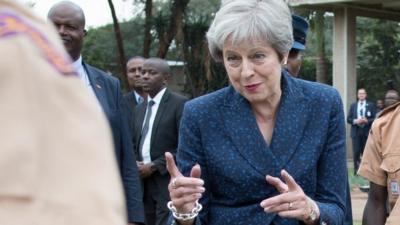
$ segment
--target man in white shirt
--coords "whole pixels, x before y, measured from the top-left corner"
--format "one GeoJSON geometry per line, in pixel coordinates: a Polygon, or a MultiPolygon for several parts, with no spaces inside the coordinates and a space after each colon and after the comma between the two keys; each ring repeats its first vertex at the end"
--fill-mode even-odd
{"type": "Polygon", "coordinates": [[[171,74],[168,64],[165,60],[158,58],[150,58],[144,61],[142,69],[143,88],[148,94],[147,103],[138,105],[135,110],[134,139],[136,144],[135,148],[135,152],[137,156],[139,172],[142,179],[145,211],[146,217],[146,225],[165,225],[167,221],[169,213],[167,206],[169,200],[168,185],[170,177],[166,169],[166,164],[164,156],[165,152],[176,153],[178,142],[178,134],[180,121],[183,108],[187,98],[172,92],[167,87],[167,81],[171,74]]]}
{"type": "Polygon", "coordinates": [[[372,123],[375,118],[376,110],[375,105],[371,102],[367,101],[367,93],[364,88],[360,88],[357,93],[358,101],[352,104],[348,113],[347,119],[347,123],[351,125],[351,136],[352,140],[353,152],[354,174],[356,175],[361,160],[361,156],[363,152],[368,136],[369,131],[372,123]]]}
{"type": "Polygon", "coordinates": [[[85,23],[85,16],[83,10],[77,5],[68,1],[63,1],[54,5],[50,10],[48,14],[48,18],[55,26],[63,42],[64,46],[72,59],[81,79],[87,88],[96,96],[97,102],[107,117],[113,136],[115,153],[124,187],[127,206],[128,220],[129,224],[138,224],[144,222],[144,213],[142,201],[142,195],[137,167],[134,163],[136,160],[132,151],[133,147],[132,141],[132,137],[128,121],[128,116],[126,110],[127,106],[122,96],[119,80],[100,70],[87,64],[82,60],[81,53],[84,37],[86,36],[85,23]]]}

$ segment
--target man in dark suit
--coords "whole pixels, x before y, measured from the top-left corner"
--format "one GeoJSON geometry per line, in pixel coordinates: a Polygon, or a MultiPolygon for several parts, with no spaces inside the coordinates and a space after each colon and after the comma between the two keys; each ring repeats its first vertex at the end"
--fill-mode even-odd
{"type": "Polygon", "coordinates": [[[358,101],[353,103],[350,108],[347,118],[347,123],[351,124],[351,134],[353,150],[354,174],[356,175],[360,162],[360,158],[363,153],[364,148],[367,140],[369,131],[372,123],[375,118],[376,111],[375,107],[372,102],[367,101],[367,93],[364,88],[360,88],[357,93],[358,101]]]}
{"type": "Polygon", "coordinates": [[[134,139],[137,144],[135,148],[138,160],[138,166],[140,175],[142,179],[146,220],[146,225],[165,225],[167,221],[169,213],[167,206],[169,200],[168,185],[170,177],[166,169],[166,164],[164,156],[165,152],[171,152],[175,154],[178,142],[178,132],[182,111],[187,98],[172,92],[166,88],[167,81],[170,76],[170,69],[168,64],[165,60],[158,58],[150,58],[144,61],[142,69],[142,79],[144,91],[148,93],[148,101],[137,106],[135,112],[134,139]]]}
{"type": "Polygon", "coordinates": [[[307,21],[303,18],[299,16],[295,15],[292,15],[293,36],[294,40],[293,45],[289,53],[287,61],[286,68],[289,73],[290,74],[295,77],[298,77],[302,62],[303,52],[306,48],[306,39],[309,25],[307,21]]]}
{"type": "Polygon", "coordinates": [[[126,64],[127,72],[128,83],[131,91],[124,95],[124,98],[128,104],[128,105],[130,109],[134,109],[138,104],[144,101],[147,95],[147,93],[143,91],[141,79],[141,71],[145,58],[144,58],[140,56],[135,56],[131,58],[130,58],[126,64]]]}
{"type": "Polygon", "coordinates": [[[144,91],[142,86],[141,71],[145,58],[138,56],[134,56],[128,60],[126,65],[128,82],[130,88],[130,92],[129,92],[124,95],[124,99],[127,103],[129,118],[130,129],[133,130],[134,115],[135,107],[139,104],[145,101],[147,97],[147,93],[144,91]]]}
{"type": "Polygon", "coordinates": [[[144,222],[144,214],[140,184],[137,167],[135,164],[135,158],[132,149],[131,133],[129,129],[127,114],[125,110],[126,106],[121,93],[119,81],[115,77],[111,76],[100,70],[87,64],[82,61],[81,53],[83,42],[86,32],[84,28],[85,24],[85,17],[81,8],[72,2],[64,1],[53,6],[48,13],[48,19],[54,23],[67,51],[74,62],[73,64],[81,80],[96,97],[103,111],[108,119],[113,136],[116,157],[123,183],[127,205],[128,218],[129,224],[138,224],[144,222]]]}

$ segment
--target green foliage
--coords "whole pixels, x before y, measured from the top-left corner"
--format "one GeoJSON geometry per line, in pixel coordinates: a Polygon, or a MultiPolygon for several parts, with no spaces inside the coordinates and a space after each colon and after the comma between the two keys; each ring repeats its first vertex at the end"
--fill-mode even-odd
{"type": "Polygon", "coordinates": [[[117,72],[115,71],[117,64],[117,56],[116,51],[117,51],[114,33],[112,23],[103,27],[89,30],[85,40],[84,48],[83,49],[82,54],[86,62],[107,71],[117,72]]]}
{"type": "MultiPolygon", "coordinates": [[[[303,58],[303,62],[301,68],[299,76],[299,78],[310,81],[316,81],[316,66],[315,57],[311,56],[308,56],[303,58]]],[[[328,80],[327,84],[332,84],[332,62],[331,58],[328,58],[326,64],[327,62],[327,70],[328,80]]]]}
{"type": "Polygon", "coordinates": [[[216,11],[218,10],[220,4],[220,0],[211,0],[207,1],[201,0],[191,0],[187,8],[185,20],[190,22],[194,22],[203,20],[207,21],[207,24],[210,24],[216,11]]]}
{"type": "MultiPolygon", "coordinates": [[[[378,99],[382,99],[387,88],[386,84],[387,80],[393,80],[397,89],[399,88],[400,78],[397,74],[400,68],[399,60],[400,42],[400,27],[397,22],[358,17],[357,20],[357,82],[358,88],[363,87],[367,89],[370,101],[375,101],[378,99]]],[[[300,74],[300,78],[308,80],[315,81],[316,46],[317,42],[314,27],[315,12],[308,10],[300,9],[296,9],[295,13],[304,17],[310,22],[310,29],[307,38],[307,48],[304,54],[304,60],[300,74]]],[[[325,17],[325,28],[324,26],[326,48],[328,75],[328,83],[332,83],[332,48],[333,26],[333,15],[326,12],[325,17]]]]}
{"type": "Polygon", "coordinates": [[[398,74],[399,68],[400,32],[400,28],[399,24],[395,22],[366,18],[358,18],[357,23],[357,44],[358,48],[357,55],[358,64],[357,69],[357,76],[358,88],[364,87],[368,90],[369,99],[373,100],[382,99],[386,90],[386,81],[391,79],[395,81],[395,85],[398,85],[400,80],[398,74]]]}
{"type": "MultiPolygon", "coordinates": [[[[121,73],[118,63],[117,44],[116,46],[115,36],[112,24],[107,25],[89,30],[87,35],[82,53],[85,60],[90,64],[112,73],[120,77],[121,73]]],[[[135,18],[135,19],[125,22],[120,23],[121,32],[124,39],[124,49],[128,59],[133,56],[142,54],[143,36],[143,19],[139,17],[135,18]]],[[[155,54],[155,50],[153,50],[153,54],[155,54]]]]}
{"type": "Polygon", "coordinates": [[[182,60],[186,62],[186,75],[189,81],[185,86],[185,90],[193,97],[195,97],[221,88],[222,87],[227,85],[227,76],[222,64],[213,62],[209,53],[207,42],[205,36],[213,17],[219,6],[219,0],[212,1],[192,0],[189,4],[186,13],[183,32],[184,34],[184,39],[181,47],[183,54],[182,60]]]}
{"type": "MultiPolygon", "coordinates": [[[[185,89],[191,96],[196,96],[219,88],[227,84],[227,78],[222,65],[212,62],[208,54],[208,50],[205,38],[205,34],[212,19],[220,4],[220,0],[212,0],[208,1],[200,0],[191,0],[186,11],[183,23],[183,33],[186,35],[180,40],[173,42],[168,52],[167,58],[170,60],[186,61],[185,75],[192,84],[187,83],[185,89]]],[[[116,42],[112,24],[96,28],[90,29],[86,38],[84,48],[82,53],[85,60],[89,63],[111,73],[121,77],[121,72],[118,66],[118,58],[116,42]]],[[[135,0],[134,4],[141,12],[134,12],[135,16],[132,20],[120,23],[121,32],[124,40],[124,48],[127,58],[136,55],[142,55],[144,36],[144,15],[143,11],[145,0],[135,0]]],[[[159,34],[163,34],[169,25],[170,9],[172,1],[158,0],[153,0],[154,6],[153,13],[152,47],[151,45],[150,56],[155,56],[158,48],[158,44],[159,34]]]]}

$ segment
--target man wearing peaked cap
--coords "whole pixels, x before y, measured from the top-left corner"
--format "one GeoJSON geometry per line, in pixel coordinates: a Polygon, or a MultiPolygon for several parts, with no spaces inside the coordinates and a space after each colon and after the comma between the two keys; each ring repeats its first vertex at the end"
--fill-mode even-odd
{"type": "Polygon", "coordinates": [[[306,46],[306,39],[309,26],[308,22],[303,18],[299,16],[295,15],[292,15],[293,34],[294,38],[294,43],[292,47],[292,49],[304,50],[306,49],[305,44],[306,46]]]}
{"type": "Polygon", "coordinates": [[[292,47],[289,53],[288,59],[286,67],[288,71],[292,76],[296,77],[298,76],[302,61],[302,53],[301,51],[305,50],[306,41],[307,33],[309,26],[308,22],[304,19],[301,17],[296,15],[292,15],[292,22],[293,30],[294,42],[292,47]]]}
{"type": "MultiPolygon", "coordinates": [[[[301,17],[296,15],[292,15],[292,19],[293,33],[294,42],[289,54],[287,63],[286,68],[290,74],[294,77],[298,77],[302,62],[302,53],[306,48],[306,39],[308,31],[309,25],[305,19],[301,17]]],[[[350,192],[349,186],[347,186],[346,203],[346,212],[344,225],[352,225],[353,223],[350,192]]]]}

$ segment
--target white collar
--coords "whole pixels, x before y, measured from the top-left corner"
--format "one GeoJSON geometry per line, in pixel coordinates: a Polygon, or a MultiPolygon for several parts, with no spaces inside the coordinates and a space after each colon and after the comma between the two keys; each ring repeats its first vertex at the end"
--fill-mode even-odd
{"type": "Polygon", "coordinates": [[[78,71],[78,75],[81,79],[85,79],[83,78],[87,75],[85,75],[85,71],[83,67],[82,61],[82,57],[81,54],[77,60],[73,62],[73,65],[76,71],[78,71]]]}
{"type": "Polygon", "coordinates": [[[81,69],[83,66],[82,61],[82,57],[81,54],[77,60],[73,62],[73,65],[77,71],[78,70],[81,69]]]}
{"type": "Polygon", "coordinates": [[[166,88],[165,86],[162,90],[157,93],[157,95],[153,98],[152,99],[149,95],[148,98],[149,98],[148,101],[152,100],[157,104],[159,104],[160,103],[163,96],[166,90],[166,88]]]}
{"type": "Polygon", "coordinates": [[[134,95],[137,102],[139,102],[139,99],[142,98],[143,100],[143,97],[135,91],[134,90],[134,95]]]}

